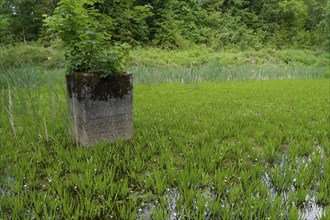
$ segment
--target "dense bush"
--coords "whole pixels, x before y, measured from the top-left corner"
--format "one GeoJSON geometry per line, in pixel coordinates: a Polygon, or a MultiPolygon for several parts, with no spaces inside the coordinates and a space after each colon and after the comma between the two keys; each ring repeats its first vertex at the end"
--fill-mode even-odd
{"type": "MultiPolygon", "coordinates": [[[[315,48],[330,49],[330,0],[322,0],[223,0],[219,1],[211,0],[168,0],[164,1],[156,0],[128,0],[124,1],[116,0],[101,0],[99,1],[90,1],[91,5],[99,9],[103,13],[109,15],[113,21],[108,30],[112,37],[113,41],[122,41],[135,45],[154,45],[169,49],[179,48],[184,49],[196,45],[204,44],[219,50],[225,48],[235,49],[258,48],[269,46],[276,48],[315,48]]],[[[18,1],[6,0],[0,0],[0,44],[6,44],[14,42],[35,40],[41,37],[45,37],[45,32],[42,28],[43,14],[51,15],[59,0],[49,1],[23,0],[18,1]]]]}

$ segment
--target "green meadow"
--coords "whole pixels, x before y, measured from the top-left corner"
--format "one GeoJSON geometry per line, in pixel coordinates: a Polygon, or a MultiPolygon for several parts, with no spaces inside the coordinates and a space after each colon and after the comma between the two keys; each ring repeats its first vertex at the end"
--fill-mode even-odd
{"type": "Polygon", "coordinates": [[[198,55],[198,50],[173,52],[148,49],[133,51],[129,69],[134,75],[134,137],[129,141],[118,141],[114,143],[101,143],[91,148],[85,148],[78,145],[68,136],[67,108],[64,69],[60,68],[61,56],[57,54],[49,55],[53,51],[45,51],[46,56],[36,52],[34,57],[41,56],[39,61],[31,60],[29,55],[22,64],[9,57],[14,49],[10,53],[6,50],[1,51],[0,89],[0,219],[318,219],[328,219],[330,215],[329,200],[330,196],[329,79],[328,55],[297,51],[279,51],[266,57],[267,51],[218,53],[206,52],[198,55]]]}

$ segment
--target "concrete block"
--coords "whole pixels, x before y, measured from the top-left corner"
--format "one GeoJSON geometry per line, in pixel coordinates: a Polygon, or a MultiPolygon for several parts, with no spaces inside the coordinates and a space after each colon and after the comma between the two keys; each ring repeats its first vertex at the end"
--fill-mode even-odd
{"type": "Polygon", "coordinates": [[[121,139],[127,140],[131,138],[133,134],[133,83],[131,74],[112,75],[104,78],[96,74],[76,73],[67,76],[68,111],[69,121],[69,131],[72,137],[76,139],[76,141],[85,146],[92,146],[97,143],[105,141],[108,142],[112,142],[121,139]]]}

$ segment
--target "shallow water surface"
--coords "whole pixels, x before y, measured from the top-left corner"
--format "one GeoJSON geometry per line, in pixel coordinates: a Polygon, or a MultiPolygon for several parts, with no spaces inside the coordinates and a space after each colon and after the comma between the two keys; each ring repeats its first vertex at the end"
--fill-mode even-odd
{"type": "MultiPolygon", "coordinates": [[[[288,175],[287,166],[289,162],[289,158],[284,154],[283,154],[280,161],[270,168],[271,169],[262,176],[262,182],[266,185],[268,190],[267,197],[272,201],[276,196],[280,196],[282,200],[281,206],[285,207],[296,206],[298,204],[290,204],[290,193],[297,193],[297,186],[293,184],[296,182],[295,172],[289,177],[292,184],[282,190],[278,190],[274,184],[270,172],[276,168],[280,169],[280,173],[285,176],[288,175]]],[[[323,215],[325,215],[325,209],[327,208],[322,206],[317,203],[317,198],[315,195],[316,191],[310,189],[310,192],[306,195],[305,202],[298,206],[299,215],[300,219],[312,220],[319,219],[323,215]]],[[[177,207],[178,200],[181,196],[177,188],[169,188],[165,190],[164,196],[167,200],[167,204],[165,212],[170,220],[181,219],[185,219],[184,212],[185,206],[177,207]]],[[[146,203],[143,203],[138,209],[137,215],[139,219],[151,219],[154,212],[161,208],[160,204],[153,202],[146,203]]],[[[203,189],[200,189],[204,198],[206,209],[204,217],[210,216],[211,214],[210,205],[216,201],[217,195],[213,192],[212,187],[207,187],[203,189]]],[[[300,167],[305,167],[311,165],[311,158],[310,156],[306,158],[302,158],[296,157],[295,163],[300,167]]],[[[227,204],[224,200],[223,204],[219,204],[219,209],[228,207],[232,204],[227,204]]],[[[197,199],[195,197],[194,204],[194,211],[198,211],[197,199]]],[[[317,146],[316,150],[323,155],[323,149],[317,146]]],[[[287,212],[280,215],[286,216],[287,212]]],[[[323,174],[323,169],[319,171],[323,174]]]]}

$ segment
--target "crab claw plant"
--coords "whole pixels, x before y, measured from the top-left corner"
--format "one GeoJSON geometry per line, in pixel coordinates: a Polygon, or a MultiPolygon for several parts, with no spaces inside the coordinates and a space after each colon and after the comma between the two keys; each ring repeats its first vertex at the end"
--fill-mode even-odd
{"type": "Polygon", "coordinates": [[[60,38],[65,50],[65,57],[68,65],[67,72],[67,84],[69,115],[70,134],[76,139],[76,142],[86,146],[90,146],[102,141],[107,141],[111,142],[118,139],[130,139],[133,131],[132,108],[132,75],[125,73],[125,65],[128,55],[128,46],[125,44],[116,44],[111,41],[111,36],[108,32],[114,22],[111,17],[101,11],[103,1],[89,0],[61,0],[53,15],[45,18],[45,25],[49,32],[60,38]]]}

